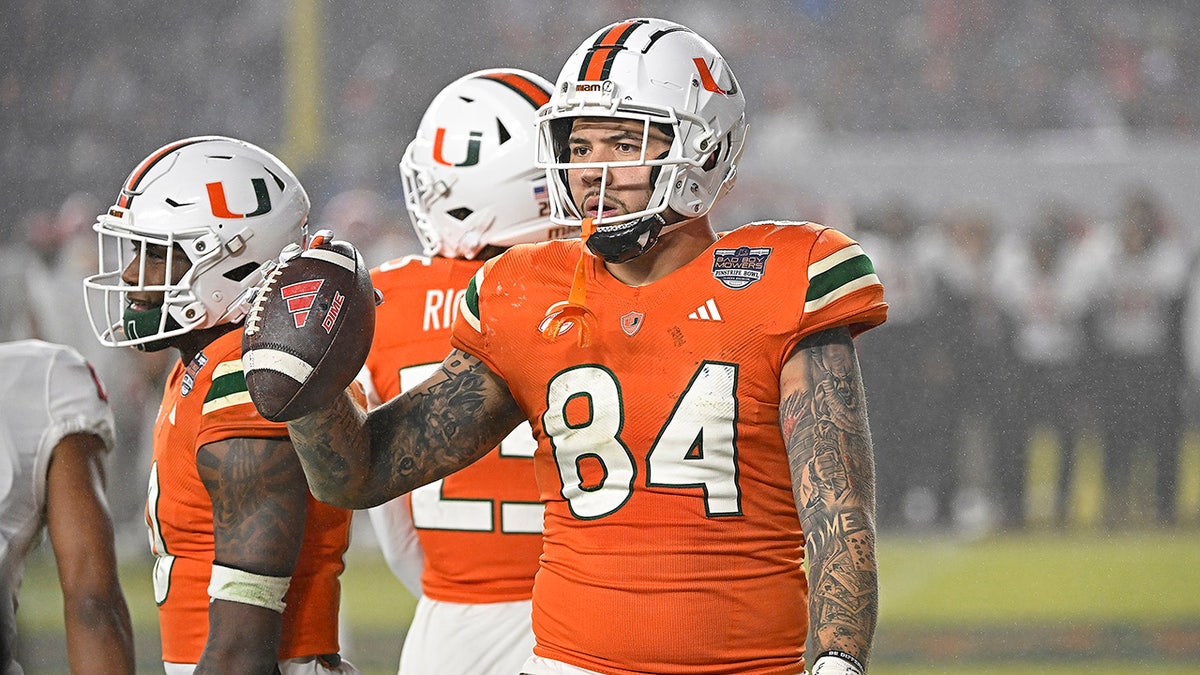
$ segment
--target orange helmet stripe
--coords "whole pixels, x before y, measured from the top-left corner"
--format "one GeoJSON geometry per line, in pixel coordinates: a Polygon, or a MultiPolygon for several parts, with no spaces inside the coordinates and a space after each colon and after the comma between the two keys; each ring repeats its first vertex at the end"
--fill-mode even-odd
{"type": "Polygon", "coordinates": [[[504,73],[492,73],[480,76],[483,79],[492,80],[508,87],[526,100],[536,109],[548,103],[550,96],[550,92],[546,91],[540,84],[526,77],[515,73],[506,72],[504,73]]]}
{"type": "Polygon", "coordinates": [[[606,79],[608,75],[615,57],[617,53],[626,48],[622,45],[638,27],[646,21],[627,21],[613,26],[599,38],[587,54],[582,63],[579,77],[580,81],[594,81],[606,79]]]}

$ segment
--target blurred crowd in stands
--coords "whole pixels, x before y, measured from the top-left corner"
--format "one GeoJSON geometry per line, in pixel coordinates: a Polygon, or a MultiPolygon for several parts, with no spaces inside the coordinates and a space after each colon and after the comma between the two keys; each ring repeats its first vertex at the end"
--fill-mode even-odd
{"type": "MultiPolygon", "coordinates": [[[[364,244],[373,264],[419,249],[405,220],[396,164],[427,102],[445,83],[471,70],[504,65],[531,69],[553,80],[566,53],[596,27],[625,16],[650,14],[681,21],[711,38],[729,58],[747,95],[751,128],[749,159],[772,139],[754,135],[756,120],[785,120],[793,133],[824,136],[938,132],[1017,136],[1051,130],[1116,128],[1200,140],[1200,8],[1187,0],[775,0],[741,3],[720,0],[423,2],[218,0],[203,3],[79,0],[67,11],[51,0],[25,0],[10,7],[0,25],[0,169],[6,218],[0,222],[0,308],[3,339],[34,336],[74,345],[91,358],[112,390],[124,449],[114,455],[111,482],[117,519],[137,524],[149,454],[148,440],[167,352],[161,362],[97,346],[84,316],[80,279],[96,265],[91,223],[138,160],[170,139],[208,133],[236,135],[276,151],[294,167],[314,199],[314,222],[364,244]],[[287,137],[297,77],[319,83],[316,155],[288,157],[297,139],[287,137]],[[287,51],[293,45],[318,51],[319,72],[298,72],[287,51]],[[315,6],[320,21],[307,32],[281,7],[315,6]]],[[[1172,213],[1151,185],[1114,185],[1124,193],[1120,214],[1094,213],[1067,196],[1038,205],[1039,220],[1017,229],[998,228],[991,212],[922,212],[901,194],[891,204],[848,205],[838,221],[871,253],[893,309],[886,327],[860,340],[878,457],[879,507],[882,527],[1020,527],[1027,521],[1033,441],[1052,437],[1059,451],[1049,519],[1066,525],[1079,448],[1099,448],[1105,480],[1101,524],[1119,528],[1144,522],[1196,522],[1200,515],[1177,513],[1181,461],[1188,465],[1189,431],[1197,428],[1200,374],[1200,226],[1193,213],[1172,213]]],[[[795,203],[758,191],[752,204],[732,200],[732,211],[821,221],[821,194],[802,195],[815,213],[796,213],[795,203]]],[[[742,213],[721,215],[733,227],[742,213]]]]}
{"type": "Polygon", "coordinates": [[[403,2],[296,0],[318,7],[317,30],[301,34],[279,3],[263,0],[188,3],[79,1],[66,13],[52,0],[27,0],[10,7],[0,25],[0,169],[9,199],[22,209],[46,208],[46,195],[63,195],[75,189],[106,192],[114,178],[163,141],[183,133],[235,133],[269,148],[285,149],[286,77],[320,77],[325,151],[301,171],[319,203],[343,189],[364,187],[394,193],[394,163],[416,127],[424,103],[449,81],[468,71],[502,64],[526,68],[553,80],[572,46],[615,16],[654,14],[683,21],[720,44],[742,81],[752,123],[779,109],[794,117],[797,128],[827,133],[929,130],[1006,132],[1101,127],[1164,129],[1194,139],[1200,132],[1200,9],[1187,0],[774,0],[740,3],[717,0],[601,0],[585,3],[550,0],[403,2]],[[294,73],[285,62],[289,40],[316,51],[320,73],[294,73]]]}
{"type": "Polygon", "coordinates": [[[1094,525],[1116,529],[1194,521],[1197,513],[1180,514],[1180,471],[1200,472],[1189,433],[1200,421],[1195,414],[1200,374],[1200,274],[1195,234],[1185,232],[1148,187],[1130,186],[1115,222],[1103,222],[1057,201],[1041,205],[1039,220],[1023,231],[999,232],[986,213],[952,213],[934,223],[899,202],[859,218],[857,236],[874,261],[890,306],[887,328],[864,335],[859,341],[876,445],[881,525],[950,526],[962,529],[1022,527],[1035,517],[1059,528],[1078,524],[1077,493],[1090,488],[1076,474],[1087,451],[1097,455],[1094,525]],[[1033,453],[1048,444],[1055,466],[1043,467],[1033,453]]]}

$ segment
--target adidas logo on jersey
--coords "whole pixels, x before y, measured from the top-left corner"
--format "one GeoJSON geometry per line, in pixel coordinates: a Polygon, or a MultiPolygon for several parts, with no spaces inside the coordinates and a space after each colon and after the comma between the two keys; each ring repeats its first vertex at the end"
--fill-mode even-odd
{"type": "Polygon", "coordinates": [[[722,317],[713,298],[710,298],[702,305],[688,315],[688,319],[706,321],[723,321],[722,317]]]}

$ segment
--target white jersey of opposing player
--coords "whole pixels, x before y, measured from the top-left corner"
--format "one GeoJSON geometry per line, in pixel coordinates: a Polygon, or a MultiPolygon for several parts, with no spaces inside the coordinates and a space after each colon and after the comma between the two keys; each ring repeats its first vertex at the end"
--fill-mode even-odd
{"type": "MultiPolygon", "coordinates": [[[[0,655],[11,655],[15,634],[14,616],[25,557],[37,541],[44,525],[47,475],[53,449],[65,436],[76,433],[91,433],[102,439],[107,450],[113,446],[113,417],[100,382],[85,359],[73,348],[34,340],[0,343],[0,450],[0,632],[0,655]]],[[[9,664],[0,663],[0,673],[7,672],[9,664]]]]}

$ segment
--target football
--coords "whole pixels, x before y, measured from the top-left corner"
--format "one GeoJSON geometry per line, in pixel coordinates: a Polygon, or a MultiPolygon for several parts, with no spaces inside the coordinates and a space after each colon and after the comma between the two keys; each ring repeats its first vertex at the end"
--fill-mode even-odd
{"type": "Polygon", "coordinates": [[[291,257],[282,256],[280,265],[266,277],[247,315],[242,341],[243,370],[250,396],[259,413],[268,420],[280,422],[296,419],[326,405],[351,384],[366,359],[374,334],[376,296],[365,261],[350,242],[326,239],[291,257]]]}

